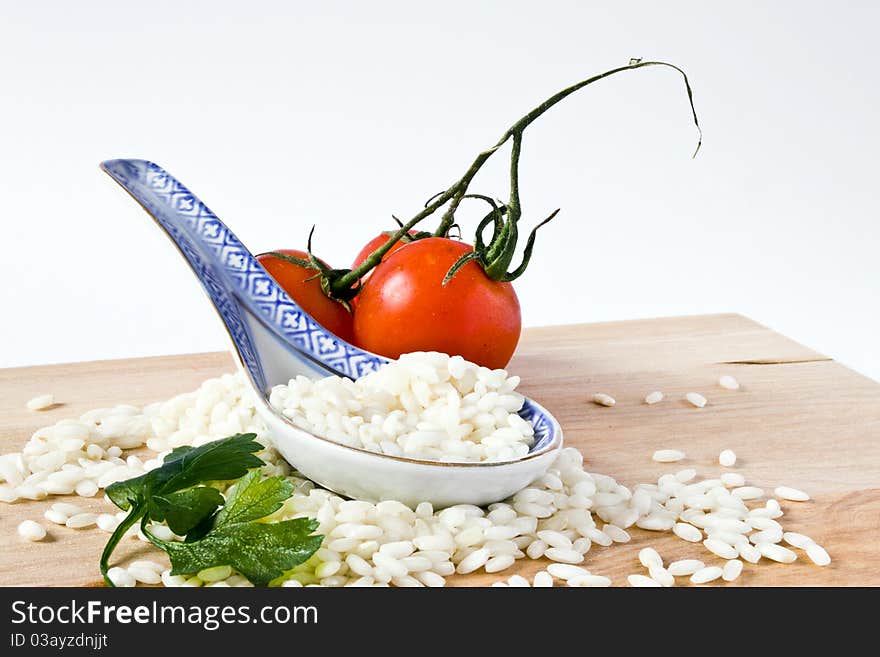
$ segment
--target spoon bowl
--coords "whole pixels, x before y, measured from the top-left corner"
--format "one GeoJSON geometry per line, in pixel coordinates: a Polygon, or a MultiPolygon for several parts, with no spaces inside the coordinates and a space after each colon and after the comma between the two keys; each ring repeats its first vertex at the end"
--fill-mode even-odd
{"type": "Polygon", "coordinates": [[[267,427],[269,439],[291,466],[325,488],[345,496],[370,501],[395,499],[413,507],[426,500],[437,508],[462,503],[483,505],[505,499],[544,473],[554,461],[563,441],[561,427],[548,411],[528,398],[518,414],[533,425],[536,440],[526,456],[513,461],[448,463],[393,456],[345,445],[303,430],[270,406],[267,398],[273,386],[285,383],[299,374],[314,378],[332,375],[357,378],[387,363],[388,359],[357,348],[325,330],[281,289],[237,238],[195,195],[159,166],[144,160],[121,159],[103,162],[101,167],[138,202],[167,234],[196,275],[223,322],[231,343],[231,351],[254,392],[257,411],[267,427]]]}

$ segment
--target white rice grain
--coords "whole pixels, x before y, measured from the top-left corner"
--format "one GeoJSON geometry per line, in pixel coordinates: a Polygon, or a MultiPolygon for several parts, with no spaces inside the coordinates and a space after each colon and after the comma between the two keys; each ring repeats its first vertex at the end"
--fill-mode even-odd
{"type": "Polygon", "coordinates": [[[626,578],[631,587],[661,587],[662,584],[648,576],[637,574],[631,574],[626,578]]]}
{"type": "Polygon", "coordinates": [[[726,472],[720,475],[720,479],[725,486],[729,488],[735,488],[745,485],[745,477],[739,473],[733,472],[726,472]]]}
{"type": "Polygon", "coordinates": [[[78,495],[82,497],[93,497],[98,493],[99,489],[96,483],[89,479],[85,479],[76,484],[74,491],[78,495]]]}
{"type": "Polygon", "coordinates": [[[602,532],[612,539],[616,543],[628,543],[631,539],[630,534],[621,528],[613,524],[607,524],[603,526],[602,532]]]}
{"type": "Polygon", "coordinates": [[[534,540],[526,547],[526,554],[532,559],[538,559],[542,557],[548,546],[543,540],[534,540]]]}
{"type": "Polygon", "coordinates": [[[69,517],[65,524],[68,528],[75,529],[81,529],[90,527],[96,524],[98,515],[90,512],[83,512],[69,517]]]}
{"type": "Polygon", "coordinates": [[[499,555],[488,560],[485,565],[485,571],[488,573],[493,573],[505,570],[513,565],[515,561],[515,557],[512,555],[499,555]]]}
{"type": "Polygon", "coordinates": [[[113,567],[108,570],[107,575],[111,582],[117,587],[132,587],[136,586],[136,578],[130,574],[127,569],[120,567],[113,567]]]}
{"type": "Polygon", "coordinates": [[[664,463],[681,461],[686,458],[686,454],[683,451],[671,449],[662,449],[654,452],[652,459],[656,462],[664,463]]]}
{"type": "MultiPolygon", "coordinates": [[[[201,570],[196,574],[203,582],[215,582],[225,580],[232,575],[232,570],[230,566],[226,565],[224,566],[217,566],[201,570]]],[[[131,566],[128,570],[131,571],[131,566]]],[[[136,564],[132,564],[133,567],[136,564]]]]}
{"type": "Polygon", "coordinates": [[[825,549],[816,543],[812,543],[805,548],[806,555],[813,561],[813,563],[819,566],[828,566],[831,562],[831,557],[825,549]]]}
{"type": "Polygon", "coordinates": [[[513,587],[530,587],[528,580],[523,577],[519,575],[514,575],[509,578],[507,582],[508,586],[513,587]]]}
{"type": "Polygon", "coordinates": [[[639,561],[644,567],[649,569],[653,566],[658,567],[663,567],[663,561],[659,553],[654,548],[646,547],[639,551],[638,556],[639,561]]]}
{"type": "Polygon", "coordinates": [[[664,587],[672,587],[675,583],[673,575],[665,568],[654,565],[649,568],[649,574],[650,578],[659,583],[664,587]]]}
{"type": "Polygon", "coordinates": [[[51,394],[42,394],[44,395],[39,395],[29,400],[26,404],[26,409],[34,411],[42,411],[51,408],[55,402],[54,396],[51,394]]]}
{"type": "Polygon", "coordinates": [[[568,549],[572,549],[572,540],[560,532],[551,530],[541,530],[536,533],[538,538],[549,546],[553,548],[568,549]]]}
{"type": "Polygon", "coordinates": [[[561,563],[554,563],[547,566],[547,572],[554,577],[563,580],[568,580],[577,577],[591,574],[589,570],[579,566],[561,563]]]}
{"type": "Polygon", "coordinates": [[[738,549],[716,538],[708,538],[703,541],[703,545],[710,551],[719,556],[725,559],[735,559],[738,555],[738,549]]]}
{"type": "Polygon", "coordinates": [[[792,532],[783,532],[783,540],[794,548],[805,549],[815,543],[813,539],[803,534],[792,532]]]}
{"type": "Polygon", "coordinates": [[[9,485],[4,484],[0,484],[0,502],[7,503],[12,503],[16,502],[19,498],[19,494],[17,493],[16,489],[9,485]]]}
{"type": "Polygon", "coordinates": [[[721,577],[723,573],[722,568],[714,566],[711,566],[700,569],[691,575],[690,580],[693,584],[704,584],[715,580],[721,577]]]}
{"type": "Polygon", "coordinates": [[[722,577],[726,582],[731,582],[737,579],[743,571],[743,562],[737,559],[733,559],[728,561],[727,561],[722,569],[722,577]]]}
{"type": "Polygon", "coordinates": [[[483,548],[473,552],[463,559],[457,566],[456,571],[460,574],[467,574],[473,572],[479,568],[483,567],[487,563],[490,558],[490,550],[483,548]]]}
{"type": "Polygon", "coordinates": [[[750,544],[737,545],[737,550],[739,555],[742,559],[751,563],[758,563],[762,555],[758,548],[750,544]]]}
{"type": "Polygon", "coordinates": [[[119,522],[113,514],[99,514],[96,520],[96,524],[98,528],[106,532],[113,532],[119,524],[119,522]]]}
{"type": "Polygon", "coordinates": [[[85,510],[75,504],[60,502],[51,505],[51,509],[65,515],[67,517],[69,517],[81,513],[85,510]]]}
{"type": "Polygon", "coordinates": [[[46,529],[38,523],[32,520],[24,520],[17,526],[17,532],[22,539],[33,542],[41,541],[47,534],[46,529]]]}
{"type": "Polygon", "coordinates": [[[703,540],[702,532],[691,524],[678,522],[673,526],[673,531],[678,537],[690,542],[699,542],[703,540]]]}
{"type": "Polygon", "coordinates": [[[45,511],[43,515],[44,518],[55,524],[63,525],[67,522],[68,516],[54,509],[50,508],[45,511]]]}
{"type": "Polygon", "coordinates": [[[572,549],[551,548],[545,550],[545,556],[553,561],[568,564],[578,564],[584,561],[584,556],[578,552],[572,549]]]}
{"type": "Polygon", "coordinates": [[[127,569],[129,575],[134,578],[137,582],[152,585],[158,584],[162,581],[160,573],[153,569],[132,564],[127,569]]]}
{"type": "Polygon", "coordinates": [[[679,471],[675,473],[675,477],[679,482],[683,483],[687,483],[691,481],[696,477],[697,473],[695,469],[691,468],[687,468],[679,471]]]}
{"type": "Polygon", "coordinates": [[[768,543],[765,542],[755,545],[763,557],[782,563],[792,563],[797,559],[797,555],[792,551],[780,545],[773,543],[768,543]]]}
{"type": "Polygon", "coordinates": [[[698,393],[694,392],[690,392],[685,395],[685,399],[692,405],[696,407],[701,408],[705,407],[707,403],[707,399],[702,395],[698,393]]]}
{"type": "Polygon", "coordinates": [[[706,567],[705,564],[701,561],[693,559],[686,559],[673,562],[668,567],[667,571],[674,576],[689,576],[706,567]]]}
{"type": "Polygon", "coordinates": [[[772,528],[752,533],[748,538],[751,542],[757,546],[764,544],[772,544],[779,543],[783,537],[783,533],[781,529],[772,528]]]}
{"type": "Polygon", "coordinates": [[[612,397],[604,393],[597,393],[592,396],[592,400],[595,404],[607,407],[612,407],[616,405],[616,400],[612,397]]]}
{"type": "Polygon", "coordinates": [[[727,375],[723,375],[719,378],[718,382],[721,387],[730,390],[738,390],[740,386],[739,382],[733,376],[727,375]]]}
{"type": "Polygon", "coordinates": [[[784,486],[780,486],[774,489],[774,495],[778,498],[790,501],[795,501],[802,502],[811,500],[809,494],[801,490],[795,488],[784,486]]]}
{"type": "Polygon", "coordinates": [[[540,571],[534,575],[533,582],[533,587],[537,588],[540,587],[553,587],[554,585],[553,579],[549,572],[545,571],[540,571]]]}
{"type": "Polygon", "coordinates": [[[749,500],[758,499],[764,496],[765,493],[763,489],[753,486],[741,486],[733,489],[731,492],[732,495],[742,500],[749,500]]]}

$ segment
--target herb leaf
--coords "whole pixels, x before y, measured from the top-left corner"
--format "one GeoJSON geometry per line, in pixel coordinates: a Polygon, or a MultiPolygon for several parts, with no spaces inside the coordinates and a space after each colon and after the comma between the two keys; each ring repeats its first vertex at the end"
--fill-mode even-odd
{"type": "Polygon", "coordinates": [[[190,574],[211,566],[230,565],[256,585],[264,585],[287,570],[307,560],[321,545],[323,536],[308,536],[319,526],[315,520],[303,518],[275,523],[255,522],[277,511],[293,492],[294,486],[282,477],[271,477],[261,481],[261,471],[256,468],[240,479],[228,492],[225,506],[218,512],[212,529],[198,540],[191,542],[162,544],[172,562],[172,574],[190,574]]]}
{"type": "Polygon", "coordinates": [[[133,506],[137,505],[144,500],[144,491],[150,472],[139,477],[111,484],[105,488],[105,492],[114,504],[121,509],[127,511],[133,506]]]}
{"type": "Polygon", "coordinates": [[[207,481],[236,479],[243,476],[249,469],[262,466],[264,462],[252,454],[265,448],[254,440],[257,434],[238,434],[225,439],[208,443],[197,448],[184,451],[175,450],[168,457],[177,456],[170,461],[166,460],[160,471],[170,465],[172,471],[176,470],[172,477],[162,482],[162,492],[181,490],[207,481]]]}
{"type": "Polygon", "coordinates": [[[224,565],[231,566],[257,586],[265,585],[291,568],[304,562],[321,546],[323,536],[309,536],[318,526],[317,521],[305,517],[274,523],[233,523],[217,527],[201,539],[192,543],[171,542],[164,545],[172,563],[172,575],[192,574],[209,567],[224,565]]]}
{"type": "Polygon", "coordinates": [[[264,462],[252,453],[262,450],[263,446],[254,440],[257,434],[238,434],[194,448],[188,447],[179,447],[166,456],[162,466],[136,478],[112,484],[104,491],[119,508],[126,510],[142,501],[147,501],[151,496],[165,494],[182,490],[204,482],[236,479],[244,475],[249,469],[262,466],[264,462]]]}
{"type": "Polygon", "coordinates": [[[293,494],[294,486],[282,477],[273,477],[260,481],[261,474],[259,470],[253,470],[238,481],[227,494],[225,506],[219,512],[216,520],[215,527],[219,527],[228,524],[253,521],[267,516],[277,511],[288,498],[293,494]]]}
{"type": "Polygon", "coordinates": [[[185,454],[189,452],[194,449],[193,447],[188,445],[180,446],[173,449],[170,453],[166,455],[163,462],[167,463],[172,460],[176,460],[180,458],[185,454]]]}
{"type": "MultiPolygon", "coordinates": [[[[213,511],[222,501],[220,493],[200,492],[174,498],[173,494],[207,482],[237,479],[264,462],[253,454],[264,448],[256,439],[256,434],[238,434],[197,447],[179,447],[166,456],[163,465],[141,476],[110,485],[105,490],[110,499],[120,508],[130,513],[112,534],[101,556],[100,568],[106,583],[113,586],[107,575],[110,557],[127,529],[141,520],[144,527],[156,512],[162,518],[170,517],[169,525],[175,533],[186,533],[177,529],[202,525],[199,531],[204,531],[213,511]],[[184,509],[188,505],[193,506],[188,510],[184,509]]],[[[154,541],[160,548],[162,542],[154,541]]]]}
{"type": "Polygon", "coordinates": [[[216,509],[224,503],[224,499],[222,495],[217,489],[206,486],[199,486],[182,491],[161,495],[153,495],[150,499],[148,510],[151,519],[159,522],[166,521],[170,529],[177,535],[186,535],[204,520],[212,515],[216,509]]]}
{"type": "Polygon", "coordinates": [[[125,532],[139,521],[142,530],[152,543],[169,554],[174,574],[190,574],[213,566],[230,565],[256,585],[265,585],[291,568],[304,562],[320,547],[323,537],[309,535],[319,526],[316,521],[305,518],[269,523],[259,521],[278,510],[293,493],[295,487],[282,477],[272,477],[262,480],[262,460],[253,454],[263,449],[255,434],[239,434],[194,448],[181,446],[169,453],[161,466],[139,477],[107,486],[106,493],[115,504],[130,513],[110,537],[100,560],[101,571],[108,585],[113,586],[107,575],[109,558],[125,532]],[[159,540],[148,531],[149,521],[166,522],[173,533],[186,536],[185,542],[159,540]],[[239,479],[230,489],[225,499],[219,491],[205,483],[239,479]]]}

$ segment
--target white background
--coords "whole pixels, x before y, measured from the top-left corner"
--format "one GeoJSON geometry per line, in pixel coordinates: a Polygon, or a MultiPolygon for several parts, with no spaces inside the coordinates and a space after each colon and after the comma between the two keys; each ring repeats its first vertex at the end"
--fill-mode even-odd
{"type": "MultiPolygon", "coordinates": [[[[96,166],[103,158],[143,157],[163,165],[195,191],[255,251],[301,246],[314,222],[318,255],[344,267],[365,240],[391,225],[389,214],[411,215],[427,197],[458,179],[475,154],[532,106],[568,84],[637,57],[665,59],[683,66],[691,76],[705,137],[702,153],[691,161],[695,138],[681,81],[671,70],[633,71],[578,92],[526,132],[522,169],[524,223],[530,225],[558,206],[563,212],[541,232],[530,271],[516,283],[527,325],[734,311],[744,313],[875,378],[880,378],[877,295],[880,278],[877,166],[880,149],[877,55],[878,3],[854,2],[417,2],[41,2],[0,1],[0,220],[2,224],[0,366],[225,349],[220,324],[182,260],[139,208],[96,166]]],[[[497,154],[472,190],[506,198],[506,153],[497,154]]],[[[461,215],[471,233],[478,207],[461,215]]]]}

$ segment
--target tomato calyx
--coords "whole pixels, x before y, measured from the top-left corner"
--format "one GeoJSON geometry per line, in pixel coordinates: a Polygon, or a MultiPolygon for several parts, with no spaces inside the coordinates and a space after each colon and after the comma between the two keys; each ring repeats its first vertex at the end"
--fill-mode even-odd
{"type": "MultiPolygon", "coordinates": [[[[332,300],[342,305],[349,313],[353,312],[350,302],[350,298],[346,299],[337,298],[331,294],[330,281],[350,271],[346,269],[334,269],[325,265],[312,255],[310,244],[308,253],[310,257],[308,260],[275,251],[265,253],[260,255],[268,255],[301,267],[307,269],[316,271],[315,275],[304,280],[310,281],[320,277],[320,285],[323,293],[332,300]]],[[[354,292],[351,297],[352,298],[360,291],[359,287],[354,292]]]]}
{"type": "Polygon", "coordinates": [[[491,210],[479,223],[476,232],[473,251],[465,254],[451,266],[441,283],[445,286],[466,263],[477,260],[489,279],[510,283],[524,273],[530,261],[538,229],[553,219],[561,210],[557,209],[534,227],[528,236],[520,265],[512,271],[508,271],[515,254],[518,238],[517,219],[509,206],[479,194],[468,194],[463,198],[475,198],[485,201],[491,206],[491,210]],[[488,245],[484,242],[483,233],[489,224],[493,224],[493,233],[488,245]]]}

